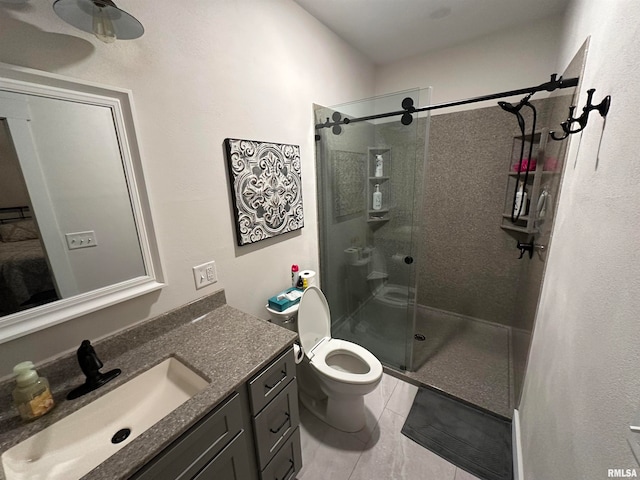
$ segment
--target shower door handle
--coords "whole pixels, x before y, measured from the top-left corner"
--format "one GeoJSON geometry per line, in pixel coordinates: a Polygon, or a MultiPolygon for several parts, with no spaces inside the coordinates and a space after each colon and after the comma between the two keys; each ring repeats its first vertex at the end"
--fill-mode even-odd
{"type": "Polygon", "coordinates": [[[411,256],[405,256],[404,261],[407,264],[412,264],[414,261],[413,257],[411,256]]]}

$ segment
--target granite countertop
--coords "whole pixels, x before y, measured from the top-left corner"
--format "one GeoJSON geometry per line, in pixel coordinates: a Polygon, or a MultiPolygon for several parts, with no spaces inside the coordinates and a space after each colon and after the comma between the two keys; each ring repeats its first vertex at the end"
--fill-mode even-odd
{"type": "MultiPolygon", "coordinates": [[[[0,395],[5,395],[0,405],[0,453],[1,453],[171,356],[175,357],[210,381],[209,386],[172,412],[86,475],[82,479],[103,480],[126,479],[172,442],[295,341],[297,334],[268,322],[243,313],[221,302],[218,293],[214,310],[195,321],[197,309],[181,311],[181,317],[192,315],[189,320],[161,319],[155,325],[153,320],[102,342],[92,343],[104,365],[102,372],[115,368],[123,369],[121,375],[96,391],[71,401],[65,399],[67,392],[84,381],[74,355],[38,369],[43,377],[48,371],[56,406],[50,413],[30,423],[21,422],[15,411],[5,400],[11,385],[0,385],[0,395]],[[66,375],[55,375],[56,369],[68,371],[66,375]]],[[[6,479],[0,466],[0,480],[6,479]]]]}

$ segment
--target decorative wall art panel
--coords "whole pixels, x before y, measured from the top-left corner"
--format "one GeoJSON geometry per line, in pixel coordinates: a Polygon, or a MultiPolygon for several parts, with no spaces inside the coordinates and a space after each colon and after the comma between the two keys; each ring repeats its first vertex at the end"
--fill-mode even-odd
{"type": "Polygon", "coordinates": [[[333,171],[333,183],[334,217],[337,222],[348,220],[363,212],[365,204],[366,154],[354,152],[336,150],[332,152],[331,161],[331,167],[333,171]]]}
{"type": "Polygon", "coordinates": [[[237,241],[239,246],[253,243],[302,228],[304,224],[301,182],[300,146],[247,140],[226,138],[225,144],[236,225],[237,241]]]}

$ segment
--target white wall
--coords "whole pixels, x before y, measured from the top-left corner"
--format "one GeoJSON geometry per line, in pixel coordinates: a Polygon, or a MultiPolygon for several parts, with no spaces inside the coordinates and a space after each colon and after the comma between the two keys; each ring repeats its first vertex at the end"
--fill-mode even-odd
{"type": "Polygon", "coordinates": [[[334,105],[373,94],[373,65],[290,0],[222,0],[211,2],[187,0],[177,5],[161,5],[151,0],[140,0],[119,5],[141,20],[147,30],[141,39],[106,45],[62,22],[53,12],[49,2],[28,2],[19,7],[0,3],[0,61],[132,89],[137,112],[137,129],[167,283],[163,290],[2,345],[0,349],[0,375],[7,373],[15,362],[26,359],[37,361],[77,347],[83,338],[94,339],[179,306],[224,287],[229,305],[266,319],[266,299],[289,284],[291,263],[317,270],[318,259],[312,104],[334,105]],[[227,137],[243,138],[297,144],[301,147],[305,226],[303,230],[245,247],[236,246],[222,141],[227,137]],[[220,282],[196,292],[191,267],[210,260],[216,260],[220,282]]]}
{"type": "Polygon", "coordinates": [[[31,194],[35,216],[39,219],[39,202],[50,202],[50,209],[55,213],[57,229],[53,232],[42,232],[44,222],[39,223],[50,263],[54,266],[67,261],[73,273],[70,284],[63,286],[64,276],[56,275],[56,284],[65,296],[82,293],[145,275],[145,271],[130,202],[111,110],[105,107],[32,96],[28,98],[32,139],[38,154],[38,163],[43,171],[47,187],[43,199],[39,190],[31,194]],[[64,234],[94,230],[98,244],[90,248],[70,250],[47,244],[47,239],[54,238],[57,245],[65,245],[64,234]],[[67,258],[54,260],[51,256],[57,254],[67,258]]]}
{"type": "Polygon", "coordinates": [[[610,0],[599,2],[576,0],[568,11],[563,39],[560,45],[559,68],[566,64],[587,36],[591,36],[579,106],[584,105],[588,87],[597,89],[593,101],[598,102],[607,94],[612,95],[612,107],[605,124],[596,112],[592,114],[584,134],[572,139],[539,308],[520,409],[525,480],[567,479],[598,480],[608,478],[608,468],[639,469],[626,441],[629,424],[640,409],[640,294],[640,257],[638,250],[640,191],[640,166],[636,155],[640,134],[639,124],[640,98],[637,93],[640,43],[638,31],[640,4],[633,0],[610,0]]]}
{"type": "MultiPolygon", "coordinates": [[[[376,68],[376,95],[415,88],[433,87],[430,105],[532,86],[547,82],[551,73],[557,73],[556,62],[562,23],[562,19],[556,16],[513,29],[505,30],[456,46],[431,52],[421,56],[405,59],[376,68]]],[[[495,106],[496,100],[434,111],[434,114],[478,108],[484,106],[495,106]]],[[[534,98],[544,98],[544,93],[539,93],[534,98]]]]}

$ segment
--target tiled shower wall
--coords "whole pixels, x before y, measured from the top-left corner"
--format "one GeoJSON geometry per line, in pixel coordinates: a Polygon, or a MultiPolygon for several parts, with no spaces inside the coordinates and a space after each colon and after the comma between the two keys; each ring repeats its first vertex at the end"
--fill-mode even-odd
{"type": "MultiPolygon", "coordinates": [[[[496,106],[433,116],[430,121],[430,128],[425,175],[424,200],[419,219],[424,227],[424,233],[419,243],[418,286],[417,300],[419,304],[526,330],[531,330],[534,312],[523,310],[519,304],[519,291],[523,274],[531,261],[526,257],[520,260],[515,237],[500,228],[514,136],[521,135],[515,117],[496,106]]],[[[533,101],[538,111],[538,129],[546,125],[546,100],[533,101]]],[[[541,277],[541,270],[536,278],[528,282],[529,294],[537,299],[541,277]]],[[[523,109],[529,126],[529,109],[523,109]]]]}

